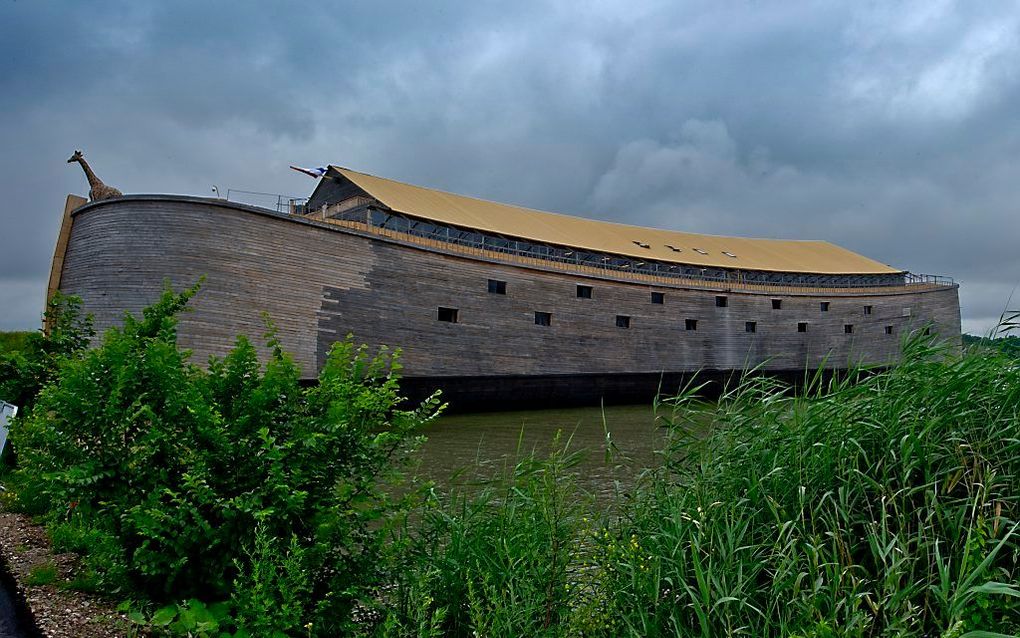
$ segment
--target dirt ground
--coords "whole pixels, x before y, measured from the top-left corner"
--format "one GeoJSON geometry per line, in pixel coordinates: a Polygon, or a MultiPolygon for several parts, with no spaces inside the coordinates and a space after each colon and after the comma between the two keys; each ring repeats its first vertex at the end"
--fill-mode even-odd
{"type": "Polygon", "coordinates": [[[114,605],[102,598],[61,587],[72,580],[78,565],[77,557],[70,554],[54,554],[44,528],[32,522],[28,516],[0,510],[0,553],[32,615],[40,634],[47,638],[74,638],[123,637],[137,636],[126,616],[116,611],[114,605]],[[55,568],[55,576],[49,584],[28,585],[34,567],[36,579],[51,568],[55,568]]]}

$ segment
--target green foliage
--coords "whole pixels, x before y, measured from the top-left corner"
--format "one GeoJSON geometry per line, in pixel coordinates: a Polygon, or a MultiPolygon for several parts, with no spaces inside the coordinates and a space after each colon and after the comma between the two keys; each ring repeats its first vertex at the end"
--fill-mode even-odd
{"type": "Polygon", "coordinates": [[[52,583],[56,580],[58,573],[57,567],[51,562],[47,562],[34,565],[30,568],[28,576],[25,579],[25,584],[29,586],[39,586],[48,585],[52,583]]]}
{"type": "Polygon", "coordinates": [[[968,334],[963,334],[963,346],[997,350],[1004,354],[1020,359],[1020,336],[1012,335],[994,338],[973,336],[968,334]]]}
{"type": "Polygon", "coordinates": [[[400,507],[382,488],[386,473],[417,444],[416,430],[439,411],[435,397],[415,410],[398,410],[397,357],[384,350],[373,356],[347,339],[330,349],[317,385],[304,390],[299,383],[299,368],[281,348],[271,327],[267,339],[269,361],[262,367],[255,347],[242,337],[227,358],[211,361],[208,373],[193,365],[176,346],[176,318],[198,287],[176,294],[169,290],[139,318],[126,316],[122,327],[108,330],[98,348],[61,360],[55,381],[41,391],[36,408],[10,432],[20,458],[14,485],[46,515],[59,544],[84,551],[91,580],[105,590],[140,593],[156,601],[186,598],[223,601],[235,594],[239,619],[262,630],[293,634],[296,619],[313,623],[317,635],[334,635],[349,630],[355,602],[368,597],[385,577],[380,555],[387,521],[400,507]],[[272,539],[292,539],[289,546],[272,539]]]}
{"type": "Polygon", "coordinates": [[[296,536],[292,536],[288,546],[267,534],[263,526],[259,525],[256,530],[254,548],[247,553],[245,562],[238,561],[239,575],[234,584],[233,601],[236,606],[238,622],[252,635],[271,637],[294,635],[302,631],[307,601],[312,592],[312,582],[305,550],[299,542],[296,536]]]}
{"type": "Polygon", "coordinates": [[[433,497],[418,514],[422,519],[410,547],[410,567],[400,572],[397,602],[384,626],[384,634],[395,636],[439,635],[448,636],[556,636],[566,622],[571,600],[569,567],[575,562],[578,547],[573,543],[582,520],[579,501],[571,489],[572,479],[569,471],[579,459],[564,448],[544,460],[529,454],[480,489],[455,490],[446,498],[433,497]]]}
{"type": "Polygon", "coordinates": [[[0,355],[16,352],[26,349],[29,341],[34,333],[30,332],[19,332],[0,332],[0,355]]]}
{"type": "Polygon", "coordinates": [[[0,346],[0,399],[19,406],[25,414],[31,408],[39,392],[54,376],[59,367],[65,360],[80,356],[95,334],[92,325],[92,317],[82,314],[80,298],[62,295],[58,291],[49,302],[45,313],[46,321],[50,328],[48,333],[2,333],[3,342],[0,346]]]}
{"type": "Polygon", "coordinates": [[[130,610],[130,605],[122,605],[122,611],[128,611],[127,616],[132,623],[146,631],[148,635],[157,636],[199,638],[248,638],[251,634],[243,629],[237,629],[230,604],[226,602],[207,603],[193,598],[183,602],[171,604],[157,609],[149,616],[139,610],[130,610]]]}
{"type": "MultiPolygon", "coordinates": [[[[766,380],[750,380],[709,409],[717,424],[705,440],[691,439],[678,428],[667,466],[642,488],[630,516],[615,529],[616,539],[635,538],[646,565],[605,548],[600,552],[615,610],[630,635],[777,635],[826,636],[937,635],[958,625],[963,630],[1017,631],[1020,607],[1006,585],[1020,578],[1015,539],[1015,510],[1020,460],[1020,369],[1003,356],[971,353],[957,358],[918,339],[908,344],[903,363],[888,372],[816,386],[803,399],[766,380]]],[[[683,398],[678,406],[686,419],[701,408],[683,398]]]]}
{"type": "Polygon", "coordinates": [[[1001,353],[943,350],[920,336],[906,345],[903,362],[891,370],[815,383],[799,396],[772,379],[749,378],[715,404],[697,402],[694,391],[673,399],[664,415],[670,432],[663,467],[649,471],[607,508],[614,516],[588,522],[576,507],[585,501],[564,473],[561,459],[527,460],[474,495],[456,494],[429,502],[411,536],[409,557],[377,635],[701,636],[795,636],[801,638],[839,638],[883,636],[1000,637],[1020,632],[1020,556],[1016,547],[1020,468],[1020,366],[1001,353]],[[707,434],[691,425],[713,422],[707,434]]]}

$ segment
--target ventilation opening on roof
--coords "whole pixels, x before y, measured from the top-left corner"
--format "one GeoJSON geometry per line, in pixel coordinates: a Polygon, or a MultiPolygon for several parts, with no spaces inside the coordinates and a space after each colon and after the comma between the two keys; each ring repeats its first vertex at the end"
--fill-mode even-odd
{"type": "Polygon", "coordinates": [[[438,321],[453,323],[457,323],[459,313],[457,308],[438,307],[438,321]]]}
{"type": "Polygon", "coordinates": [[[647,249],[651,248],[650,247],[650,245],[633,239],[633,243],[638,246],[647,249]]]}
{"type": "Polygon", "coordinates": [[[576,292],[576,296],[579,298],[592,299],[592,287],[585,285],[577,285],[576,292]]]}
{"type": "Polygon", "coordinates": [[[707,255],[709,253],[699,248],[693,248],[694,251],[700,253],[698,254],[707,255]]]}
{"type": "Polygon", "coordinates": [[[715,296],[715,303],[716,307],[724,308],[728,306],[728,298],[725,296],[715,296]]]}
{"type": "Polygon", "coordinates": [[[664,293],[660,292],[651,292],[651,304],[664,305],[664,293]]]}
{"type": "Polygon", "coordinates": [[[551,326],[551,313],[546,312],[542,312],[536,311],[534,315],[534,321],[536,325],[543,326],[551,326]]]}
{"type": "Polygon", "coordinates": [[[722,255],[723,254],[731,258],[735,258],[738,257],[734,254],[726,251],[722,251],[722,255]]]}
{"type": "Polygon", "coordinates": [[[672,251],[677,253],[682,252],[682,249],[674,246],[672,245],[668,245],[667,243],[666,247],[672,251]]]}

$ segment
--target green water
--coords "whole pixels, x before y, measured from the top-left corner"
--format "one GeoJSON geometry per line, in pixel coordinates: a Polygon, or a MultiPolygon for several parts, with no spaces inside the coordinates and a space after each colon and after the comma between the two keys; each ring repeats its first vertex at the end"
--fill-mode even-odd
{"type": "Polygon", "coordinates": [[[627,485],[640,470],[658,464],[656,450],[661,448],[665,432],[656,425],[652,405],[601,407],[454,415],[443,417],[424,432],[428,439],[418,454],[418,474],[441,485],[487,478],[522,454],[534,451],[540,455],[548,454],[559,434],[559,445],[584,454],[576,470],[581,487],[594,494],[604,494],[627,485]],[[607,440],[612,442],[612,453],[607,456],[607,440]]]}

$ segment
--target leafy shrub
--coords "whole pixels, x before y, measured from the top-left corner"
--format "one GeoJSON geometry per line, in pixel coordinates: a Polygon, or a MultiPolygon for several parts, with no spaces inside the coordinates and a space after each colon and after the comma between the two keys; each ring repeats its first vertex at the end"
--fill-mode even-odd
{"type": "MultiPolygon", "coordinates": [[[[243,337],[225,359],[212,361],[207,373],[192,364],[176,344],[176,319],[198,287],[176,294],[169,290],[139,318],[126,316],[122,327],[107,331],[100,347],[61,362],[57,380],[41,392],[35,409],[10,435],[19,452],[18,482],[21,493],[34,495],[56,530],[63,529],[69,543],[103,539],[105,568],[92,563],[104,588],[140,592],[157,601],[193,597],[209,600],[227,600],[240,584],[271,591],[273,572],[290,579],[296,566],[262,565],[269,557],[257,538],[296,538],[289,555],[306,571],[307,594],[293,603],[321,635],[334,635],[350,627],[350,612],[358,599],[368,596],[383,576],[379,555],[385,532],[380,522],[394,512],[394,503],[379,486],[384,474],[417,443],[416,430],[439,412],[435,397],[414,410],[399,410],[396,355],[383,350],[373,357],[348,340],[333,345],[316,385],[304,390],[299,383],[300,371],[269,330],[269,362],[261,366],[255,348],[243,337]]],[[[277,623],[287,632],[297,611],[276,606],[260,627],[277,623]]],[[[240,597],[242,613],[257,599],[240,597]]]]}
{"type": "Polygon", "coordinates": [[[31,408],[38,393],[53,377],[63,361],[81,354],[95,335],[91,317],[82,314],[80,297],[66,296],[58,292],[49,301],[45,315],[49,330],[45,333],[4,333],[4,347],[0,348],[0,399],[19,406],[24,414],[31,408]],[[14,340],[11,335],[18,335],[14,340]]]}

